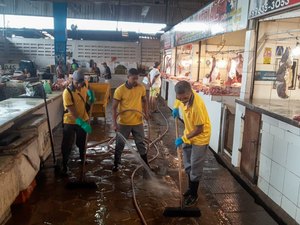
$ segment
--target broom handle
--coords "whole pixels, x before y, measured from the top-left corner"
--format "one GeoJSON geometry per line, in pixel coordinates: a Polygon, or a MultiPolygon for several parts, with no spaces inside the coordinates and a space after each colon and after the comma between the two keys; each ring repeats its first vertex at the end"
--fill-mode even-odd
{"type": "MultiPolygon", "coordinates": [[[[89,136],[87,132],[86,134],[85,145],[84,149],[83,162],[82,167],[81,180],[83,181],[85,174],[85,170],[86,154],[87,148],[88,138],[89,136]]],[[[88,123],[90,124],[92,112],[93,106],[93,104],[91,104],[90,109],[88,115],[89,116],[88,123]]]]}
{"type": "MultiPolygon", "coordinates": [[[[180,146],[181,147],[177,147],[178,166],[179,167],[178,169],[179,185],[180,202],[180,207],[183,208],[183,204],[182,189],[182,147],[180,146]]],[[[175,122],[176,138],[180,137],[179,136],[178,125],[178,117],[175,118],[175,122]]]]}

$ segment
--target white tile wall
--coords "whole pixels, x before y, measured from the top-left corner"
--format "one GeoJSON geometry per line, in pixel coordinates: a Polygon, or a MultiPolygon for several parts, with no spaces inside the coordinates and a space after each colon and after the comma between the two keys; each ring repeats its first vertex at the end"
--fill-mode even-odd
{"type": "Polygon", "coordinates": [[[262,131],[265,131],[269,133],[270,131],[270,125],[267,123],[263,122],[262,125],[262,131]]]}
{"type": "Polygon", "coordinates": [[[286,130],[286,132],[288,132],[292,133],[296,135],[300,135],[300,128],[296,127],[281,121],[279,121],[279,128],[283,128],[282,129],[286,130]]]}
{"type": "Polygon", "coordinates": [[[241,120],[242,115],[245,115],[245,107],[239,104],[236,104],[236,108],[235,115],[236,113],[235,120],[234,129],[233,146],[232,157],[231,162],[233,166],[239,167],[240,163],[241,154],[239,150],[241,148],[243,135],[243,130],[244,124],[242,118],[241,120]]]}
{"type": "Polygon", "coordinates": [[[269,188],[269,193],[268,195],[276,204],[281,205],[282,194],[280,192],[270,185],[269,188]]]}
{"type": "Polygon", "coordinates": [[[274,139],[273,152],[273,160],[279,164],[283,166],[287,165],[286,164],[286,160],[287,152],[288,142],[278,137],[274,139]]]}
{"type": "Polygon", "coordinates": [[[286,197],[296,205],[298,204],[298,199],[300,182],[300,178],[294,174],[287,170],[286,169],[285,175],[283,191],[283,195],[286,197]]]}
{"type": "Polygon", "coordinates": [[[289,141],[287,142],[292,143],[300,147],[300,135],[296,135],[292,133],[287,131],[286,133],[285,131],[285,137],[286,141],[289,141]]]}
{"type": "Polygon", "coordinates": [[[262,115],[262,121],[263,121],[259,171],[258,187],[265,193],[268,193],[268,196],[300,224],[300,147],[300,129],[286,123],[277,120],[269,116],[262,115]]]}
{"type": "Polygon", "coordinates": [[[270,158],[272,158],[273,152],[273,146],[274,140],[274,136],[266,132],[264,132],[262,133],[261,148],[261,153],[270,158]]]}
{"type": "Polygon", "coordinates": [[[259,175],[267,182],[269,183],[270,182],[271,172],[271,167],[272,163],[271,159],[267,157],[262,154],[260,157],[259,171],[259,175]]]}
{"type": "Polygon", "coordinates": [[[262,121],[267,123],[271,125],[278,126],[279,126],[279,121],[276,119],[271,117],[264,114],[262,116],[262,121]]]}
{"type": "Polygon", "coordinates": [[[295,218],[296,217],[296,213],[297,209],[296,205],[294,204],[288,199],[284,196],[282,198],[282,202],[281,207],[293,218],[295,218]]]}
{"type": "Polygon", "coordinates": [[[269,189],[269,183],[260,176],[258,178],[258,187],[267,195],[268,195],[269,189]]]}
{"type": "Polygon", "coordinates": [[[271,185],[279,191],[282,192],[283,188],[284,177],[285,173],[285,168],[277,163],[273,161],[272,160],[271,172],[270,181],[270,185],[271,185]]]}
{"type": "Polygon", "coordinates": [[[289,143],[288,147],[287,158],[287,162],[286,166],[288,170],[300,177],[300,146],[293,144],[289,143]]]}
{"type": "Polygon", "coordinates": [[[278,124],[277,126],[271,125],[270,128],[270,133],[276,137],[284,138],[284,134],[285,134],[284,130],[278,127],[278,124]]]}

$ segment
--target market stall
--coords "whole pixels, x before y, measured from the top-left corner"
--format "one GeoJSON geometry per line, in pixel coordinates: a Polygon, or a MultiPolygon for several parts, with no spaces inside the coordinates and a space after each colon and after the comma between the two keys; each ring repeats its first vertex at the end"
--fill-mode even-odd
{"type": "MultiPolygon", "coordinates": [[[[177,25],[170,31],[163,35],[162,41],[169,40],[173,40],[172,51],[167,51],[172,53],[168,61],[174,62],[174,67],[171,62],[170,73],[166,77],[168,80],[168,95],[167,102],[169,107],[173,108],[175,97],[174,87],[178,80],[186,80],[190,82],[193,88],[204,99],[210,115],[215,115],[211,120],[212,126],[212,136],[210,145],[215,152],[227,155],[231,157],[233,145],[233,133],[235,113],[235,104],[234,99],[240,96],[243,68],[247,21],[248,1],[215,1],[177,25]]],[[[167,44],[161,46],[168,46],[168,41],[167,44]]],[[[166,58],[168,58],[166,50],[166,54],[166,58]]]]}
{"type": "MultiPolygon", "coordinates": [[[[40,164],[51,154],[50,135],[46,118],[44,100],[40,98],[34,98],[25,97],[21,98],[10,98],[0,102],[0,177],[2,181],[0,190],[0,222],[10,215],[10,206],[21,193],[34,183],[34,179],[40,168],[40,164]]],[[[55,92],[47,95],[47,101],[51,126],[52,130],[61,122],[63,110],[62,105],[62,92],[55,92]]]]}
{"type": "Polygon", "coordinates": [[[249,90],[251,99],[241,99],[237,100],[234,147],[233,152],[235,156],[232,164],[238,167],[248,180],[257,185],[259,189],[298,223],[300,223],[299,183],[300,179],[300,168],[299,164],[300,156],[300,132],[299,117],[300,113],[299,65],[300,54],[299,47],[300,32],[299,27],[300,17],[299,13],[300,1],[269,1],[263,2],[251,1],[249,14],[254,31],[249,31],[248,41],[248,50],[253,53],[247,56],[252,67],[248,67],[248,79],[254,81],[249,83],[243,88],[249,90]]]}

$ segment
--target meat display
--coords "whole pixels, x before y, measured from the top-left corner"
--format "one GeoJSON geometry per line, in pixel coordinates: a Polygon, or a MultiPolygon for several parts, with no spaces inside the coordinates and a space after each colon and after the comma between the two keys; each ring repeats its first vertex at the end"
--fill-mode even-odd
{"type": "Polygon", "coordinates": [[[212,82],[216,80],[219,76],[219,69],[216,65],[216,58],[214,57],[212,57],[212,67],[210,73],[210,82],[212,82]]]}
{"type": "Polygon", "coordinates": [[[55,83],[52,84],[52,90],[55,91],[61,91],[65,89],[70,83],[70,81],[69,80],[61,79],[57,79],[55,83]]]}
{"type": "Polygon", "coordinates": [[[288,77],[289,73],[289,71],[293,63],[293,59],[291,55],[291,51],[290,47],[287,47],[285,50],[284,54],[283,54],[279,64],[279,67],[276,73],[276,85],[277,93],[279,97],[284,99],[289,97],[286,92],[287,90],[287,86],[286,81],[288,77]]]}
{"type": "Polygon", "coordinates": [[[230,86],[235,83],[241,83],[242,74],[243,64],[243,58],[242,54],[239,54],[239,55],[229,60],[227,66],[227,74],[228,78],[225,84],[228,86],[230,86]]]}

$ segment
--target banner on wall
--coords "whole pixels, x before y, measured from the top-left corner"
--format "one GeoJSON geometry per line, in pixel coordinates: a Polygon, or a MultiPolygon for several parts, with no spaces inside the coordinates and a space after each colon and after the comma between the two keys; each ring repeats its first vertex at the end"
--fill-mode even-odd
{"type": "Polygon", "coordinates": [[[255,74],[254,79],[260,81],[276,81],[276,72],[274,71],[255,71],[255,74]]]}
{"type": "Polygon", "coordinates": [[[250,2],[249,19],[266,15],[270,13],[278,11],[292,7],[299,5],[300,5],[300,0],[255,0],[257,1],[252,1],[250,2]]]}
{"type": "Polygon", "coordinates": [[[241,30],[247,27],[248,14],[248,10],[249,0],[234,0],[230,1],[224,0],[216,0],[210,4],[194,14],[175,26],[173,29],[175,33],[175,46],[181,45],[213,36],[219,34],[241,30]]]}

